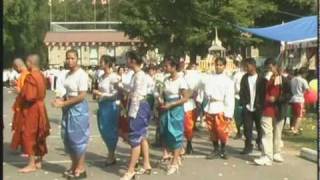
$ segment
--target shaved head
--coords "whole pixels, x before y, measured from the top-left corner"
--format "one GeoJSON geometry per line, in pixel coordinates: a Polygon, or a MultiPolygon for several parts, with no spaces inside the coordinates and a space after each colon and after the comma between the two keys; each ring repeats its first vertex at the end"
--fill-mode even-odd
{"type": "Polygon", "coordinates": [[[26,68],[26,66],[24,62],[21,58],[15,58],[13,62],[13,67],[17,72],[21,72],[23,68],[26,68]]]}
{"type": "Polygon", "coordinates": [[[20,66],[25,67],[25,63],[24,62],[21,58],[16,58],[15,60],[14,58],[13,65],[15,66],[22,67],[20,66]]]}
{"type": "Polygon", "coordinates": [[[27,59],[27,64],[28,68],[39,68],[40,62],[40,58],[38,54],[30,54],[29,56],[28,54],[26,61],[27,59]]]}

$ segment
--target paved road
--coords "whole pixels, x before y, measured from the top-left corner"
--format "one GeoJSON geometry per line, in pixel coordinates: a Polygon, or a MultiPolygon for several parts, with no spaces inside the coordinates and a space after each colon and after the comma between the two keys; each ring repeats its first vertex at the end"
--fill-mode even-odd
{"type": "MultiPolygon", "coordinates": [[[[173,179],[178,180],[195,180],[211,180],[220,179],[227,180],[231,179],[244,180],[316,180],[317,168],[316,164],[298,157],[298,152],[292,149],[286,149],[284,156],[286,160],[284,163],[276,163],[271,167],[258,167],[252,164],[252,159],[256,156],[242,156],[238,154],[243,145],[242,141],[231,139],[227,150],[230,155],[229,160],[207,160],[203,157],[210,152],[212,146],[208,141],[207,133],[203,131],[197,133],[194,142],[195,155],[184,158],[183,165],[179,173],[171,176],[166,176],[165,171],[159,167],[157,160],[161,158],[161,149],[153,148],[151,152],[152,162],[154,168],[152,176],[143,175],[138,177],[138,179],[151,180],[173,179]]],[[[45,159],[43,169],[32,174],[21,174],[17,173],[18,168],[25,166],[25,159],[20,156],[18,152],[12,152],[9,148],[9,144],[11,139],[10,124],[12,117],[11,106],[14,99],[14,95],[8,92],[8,89],[4,88],[4,95],[3,116],[5,125],[4,136],[4,180],[23,180],[27,179],[38,180],[63,180],[61,174],[70,164],[70,160],[63,150],[63,145],[60,136],[60,121],[61,113],[59,109],[52,108],[49,104],[53,94],[49,91],[46,101],[48,111],[52,129],[51,135],[48,139],[49,152],[45,159]]],[[[86,158],[88,165],[87,171],[89,175],[88,179],[93,180],[99,180],[103,179],[110,180],[117,180],[125,172],[128,161],[129,146],[121,141],[118,143],[117,155],[119,162],[116,166],[107,168],[102,165],[105,158],[107,150],[103,142],[100,137],[97,129],[95,112],[97,108],[96,102],[91,101],[91,97],[88,97],[90,103],[91,117],[91,135],[90,142],[86,158]]],[[[150,139],[154,138],[154,126],[150,126],[150,139]]]]}

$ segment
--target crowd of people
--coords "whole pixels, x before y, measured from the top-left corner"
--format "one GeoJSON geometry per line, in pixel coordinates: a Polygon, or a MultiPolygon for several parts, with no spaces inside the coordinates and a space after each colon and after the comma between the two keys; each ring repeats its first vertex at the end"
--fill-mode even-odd
{"type": "Polygon", "coordinates": [[[302,68],[296,71],[293,77],[284,72],[273,58],[266,59],[262,69],[257,67],[256,62],[253,58],[238,59],[234,61],[236,67],[233,71],[231,76],[226,73],[226,59],[219,57],[215,58],[213,72],[199,72],[196,63],[185,64],[172,56],[165,56],[164,61],[159,65],[145,65],[141,57],[134,51],[127,52],[127,66],[116,66],[113,58],[107,55],[101,56],[98,68],[83,69],[78,64],[78,52],[72,49],[66,52],[66,68],[50,69],[41,73],[39,66],[39,56],[35,54],[29,55],[26,59],[26,66],[21,59],[15,59],[13,68],[21,75],[8,75],[9,83],[14,87],[17,97],[14,105],[12,149],[16,149],[21,145],[23,153],[27,154],[29,158],[29,164],[18,171],[24,173],[33,172],[40,168],[43,156],[47,153],[46,139],[49,135],[50,126],[44,102],[47,87],[55,91],[56,98],[52,100],[51,106],[62,109],[62,138],[66,152],[69,153],[72,163],[69,169],[63,173],[64,177],[71,179],[86,178],[85,156],[90,136],[90,109],[87,99],[87,93],[91,93],[98,103],[97,120],[99,132],[108,150],[108,154],[105,165],[110,166],[116,164],[116,152],[118,139],[121,138],[130,145],[131,150],[127,173],[122,176],[120,180],[129,180],[134,178],[136,174],[151,174],[152,168],[149,155],[148,128],[152,120],[156,122],[156,142],[162,149],[163,155],[160,162],[167,166],[166,171],[168,176],[177,172],[182,167],[182,155],[193,153],[192,140],[196,129],[197,121],[204,119],[212,145],[212,152],[206,156],[208,160],[218,158],[227,159],[226,145],[233,130],[232,121],[235,120],[237,133],[235,138],[241,139],[243,133],[245,138],[243,151],[239,152],[244,155],[250,154],[254,150],[253,137],[253,130],[257,131],[255,142],[257,149],[262,152],[261,157],[254,159],[255,164],[262,166],[284,161],[281,151],[283,144],[281,136],[286,118],[290,116],[287,109],[292,109],[292,118],[290,126],[293,135],[298,135],[304,111],[304,94],[310,87],[305,79],[306,69],[302,68]],[[136,169],[141,154],[143,158],[141,164],[142,168],[136,169]]]}

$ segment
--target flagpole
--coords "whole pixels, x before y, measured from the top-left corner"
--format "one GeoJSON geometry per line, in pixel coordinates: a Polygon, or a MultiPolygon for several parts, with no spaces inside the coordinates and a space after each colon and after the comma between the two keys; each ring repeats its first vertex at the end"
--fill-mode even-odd
{"type": "Polygon", "coordinates": [[[66,2],[64,2],[64,15],[65,23],[67,21],[66,12],[67,12],[66,7],[66,2]]]}
{"type": "MultiPolygon", "coordinates": [[[[96,22],[96,3],[94,3],[94,22],[96,22]]],[[[96,28],[96,23],[95,25],[95,30],[96,28]]]]}
{"type": "MultiPolygon", "coordinates": [[[[49,14],[50,24],[49,27],[51,31],[51,29],[52,15],[52,4],[50,4],[49,9],[49,14]]],[[[50,3],[51,3],[51,2],[50,1],[50,3]]]]}
{"type": "MultiPolygon", "coordinates": [[[[111,15],[110,8],[110,3],[111,5],[110,0],[106,0],[108,1],[108,21],[112,21],[110,19],[110,13],[111,15]]],[[[110,29],[111,28],[110,25],[111,24],[107,25],[110,26],[108,28],[110,29]]]]}

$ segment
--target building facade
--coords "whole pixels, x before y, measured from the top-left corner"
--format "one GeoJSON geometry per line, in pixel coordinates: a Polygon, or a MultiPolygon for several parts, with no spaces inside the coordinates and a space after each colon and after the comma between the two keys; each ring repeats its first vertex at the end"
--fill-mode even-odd
{"type": "Polygon", "coordinates": [[[79,60],[79,64],[83,66],[95,66],[99,64],[99,58],[103,55],[110,55],[116,59],[116,64],[125,64],[125,53],[129,50],[144,45],[140,40],[136,39],[131,39],[126,36],[124,32],[114,31],[106,31],[80,31],[72,32],[74,31],[58,32],[47,32],[45,37],[44,42],[48,49],[48,66],[63,66],[65,61],[65,55],[66,51],[72,48],[78,50],[79,60]]]}

